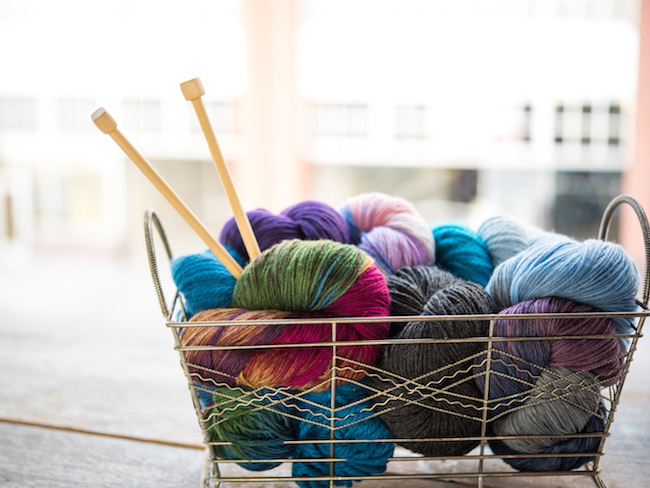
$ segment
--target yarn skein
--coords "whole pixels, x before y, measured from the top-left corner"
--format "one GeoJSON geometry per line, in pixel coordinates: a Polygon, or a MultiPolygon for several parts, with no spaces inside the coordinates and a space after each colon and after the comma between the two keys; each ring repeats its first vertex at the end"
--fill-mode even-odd
{"type": "MultiPolygon", "coordinates": [[[[499,309],[504,309],[522,301],[552,296],[562,298],[589,305],[599,310],[607,312],[632,312],[637,309],[636,296],[639,286],[639,274],[634,262],[620,245],[610,242],[591,239],[583,242],[561,240],[541,241],[502,263],[495,269],[486,289],[494,299],[499,309]]],[[[617,331],[622,334],[632,333],[631,320],[626,318],[616,318],[617,331]]]]}
{"type": "Polygon", "coordinates": [[[560,438],[526,438],[525,436],[560,435],[569,435],[578,433],[584,428],[591,416],[597,412],[600,402],[600,386],[592,374],[584,371],[572,372],[562,367],[549,367],[540,373],[533,389],[529,390],[523,406],[494,421],[492,427],[495,434],[499,436],[522,436],[522,438],[505,439],[504,443],[509,447],[521,453],[541,453],[553,445],[564,440],[560,438]]]}
{"type": "MultiPolygon", "coordinates": [[[[302,420],[296,424],[296,437],[300,440],[310,440],[329,439],[332,430],[331,419],[334,418],[334,438],[338,440],[377,440],[390,439],[390,433],[379,417],[372,411],[372,406],[365,398],[370,392],[364,384],[344,383],[336,387],[335,402],[335,411],[331,410],[331,392],[327,390],[322,392],[308,392],[291,404],[299,410],[302,420]]],[[[354,442],[334,444],[334,457],[345,459],[345,462],[335,462],[333,475],[338,476],[357,476],[362,477],[380,474],[385,471],[388,460],[392,457],[394,450],[394,442],[354,442]]],[[[309,459],[330,458],[330,443],[307,443],[296,445],[294,455],[296,459],[304,460],[292,464],[292,475],[296,477],[309,477],[324,476],[330,473],[330,462],[309,461],[309,459]]],[[[302,488],[324,488],[330,485],[328,481],[295,481],[302,488]]],[[[352,480],[335,480],[334,485],[352,487],[352,480]]]]}
{"type": "MultiPolygon", "coordinates": [[[[175,258],[171,262],[171,274],[177,289],[183,297],[185,310],[188,318],[202,311],[215,308],[230,307],[234,287],[237,280],[226,268],[210,249],[198,253],[190,254],[175,258]]],[[[245,263],[244,258],[231,248],[225,248],[242,267],[245,263]]]]}
{"type": "MultiPolygon", "coordinates": [[[[252,389],[244,387],[230,388],[221,387],[212,389],[213,404],[205,410],[203,422],[210,442],[230,442],[232,445],[211,445],[217,458],[235,460],[266,460],[291,458],[294,454],[295,446],[284,442],[295,438],[294,421],[287,415],[288,411],[282,403],[284,396],[281,392],[268,389],[252,389]]],[[[237,463],[244,468],[253,471],[263,471],[279,466],[281,462],[262,461],[237,463]]]]}
{"type": "Polygon", "coordinates": [[[437,266],[461,278],[486,286],[494,269],[487,246],[477,233],[465,226],[460,224],[449,223],[436,225],[432,229],[435,245],[435,261],[437,266]]]}
{"type": "MultiPolygon", "coordinates": [[[[380,391],[375,400],[383,420],[394,438],[464,438],[481,436],[481,395],[475,383],[473,369],[474,356],[480,351],[480,342],[452,342],[445,343],[426,342],[411,344],[393,344],[386,347],[377,374],[372,374],[371,385],[380,391]]],[[[436,321],[436,315],[494,314],[494,302],[480,285],[456,277],[436,267],[420,266],[400,270],[389,278],[389,291],[400,290],[398,301],[400,309],[410,315],[418,309],[418,315],[431,316],[431,321],[409,322],[396,334],[396,339],[455,339],[487,336],[488,321],[478,320],[436,321]],[[409,301],[407,289],[417,289],[409,301]]],[[[468,439],[460,441],[416,441],[402,443],[404,447],[427,456],[456,455],[466,454],[478,444],[477,440],[468,439]]]]}
{"type": "Polygon", "coordinates": [[[485,220],[478,228],[477,234],[486,245],[494,268],[504,261],[516,255],[531,246],[539,242],[548,241],[573,240],[569,236],[544,230],[536,226],[508,216],[495,216],[485,220]]]}
{"type": "MultiPolygon", "coordinates": [[[[562,298],[544,298],[521,302],[499,313],[504,317],[494,321],[494,337],[515,338],[555,337],[555,340],[517,340],[496,342],[492,345],[489,384],[490,411],[496,414],[517,406],[548,367],[559,367],[574,371],[584,371],[594,375],[603,386],[611,386],[617,383],[622,372],[625,352],[617,338],[589,339],[561,339],[562,336],[599,335],[610,336],[616,333],[616,323],[609,317],[568,318],[508,319],[508,315],[553,313],[558,314],[578,314],[598,311],[593,307],[562,298]]],[[[485,371],[486,353],[476,358],[477,371],[485,371]]],[[[485,386],[485,376],[481,375],[476,378],[477,385],[482,392],[485,386]]]]}
{"type": "Polygon", "coordinates": [[[494,216],[484,221],[479,227],[477,231],[478,235],[486,244],[493,266],[496,267],[504,261],[514,256],[529,247],[530,243],[525,228],[516,220],[503,216],[494,216]]]}
{"type": "MultiPolygon", "coordinates": [[[[336,209],[322,202],[310,200],[300,202],[285,209],[277,215],[265,209],[258,209],[246,212],[261,251],[263,251],[284,240],[298,239],[303,240],[313,240],[328,239],[343,243],[349,243],[348,227],[343,219],[336,209]]],[[[248,261],[249,257],[238,229],[235,219],[231,218],[224,224],[219,237],[220,242],[225,246],[234,250],[248,261]]]]}
{"type": "Polygon", "coordinates": [[[246,367],[255,353],[255,349],[235,349],[238,346],[264,345],[270,343],[285,326],[279,325],[274,329],[263,324],[252,326],[236,326],[237,321],[250,320],[260,321],[290,318],[296,316],[290,312],[275,310],[251,310],[226,308],[206,310],[195,315],[189,322],[212,322],[231,321],[234,325],[224,326],[185,327],[181,332],[180,338],[183,346],[216,346],[225,345],[232,346],[233,349],[221,350],[206,349],[200,350],[186,351],[185,355],[189,371],[195,381],[207,386],[245,384],[245,381],[238,381],[239,376],[246,367]]]}
{"type": "MultiPolygon", "coordinates": [[[[238,349],[232,346],[277,345],[332,341],[332,329],[328,322],[311,324],[297,323],[268,324],[263,320],[279,318],[291,319],[351,317],[388,317],[390,299],[386,281],[366,253],[356,247],[327,240],[313,241],[292,240],[282,242],[265,251],[245,268],[234,288],[232,302],[233,309],[217,309],[197,314],[191,321],[232,320],[233,327],[186,327],[181,333],[182,346],[210,345],[230,348],[222,351],[186,351],[187,360],[198,381],[256,386],[284,386],[298,389],[327,388],[332,360],[332,347],[324,346],[259,349],[238,349]],[[237,320],[258,320],[254,325],[236,326],[237,320]]],[[[337,365],[343,377],[360,378],[364,376],[366,365],[376,364],[381,356],[382,347],[375,345],[338,345],[337,350],[337,365]]],[[[366,323],[355,322],[337,325],[337,341],[386,338],[390,328],[386,322],[366,323]]]]}
{"type": "Polygon", "coordinates": [[[390,275],[402,267],[434,264],[435,254],[433,237],[426,222],[412,204],[402,198],[390,196],[382,193],[366,193],[348,199],[339,210],[348,227],[351,243],[357,245],[372,257],[381,271],[386,275],[390,275]]]}
{"type": "Polygon", "coordinates": [[[491,439],[489,443],[496,455],[517,454],[565,454],[576,453],[575,457],[506,458],[502,459],[516,469],[526,471],[550,471],[575,469],[594,458],[583,455],[597,451],[600,436],[588,437],[571,437],[572,435],[584,433],[600,433],[604,430],[605,412],[600,400],[600,386],[592,374],[584,371],[572,372],[564,368],[551,367],[544,370],[537,379],[534,389],[530,390],[522,406],[495,421],[491,426],[494,434],[498,436],[517,436],[501,440],[491,439]],[[557,436],[559,437],[527,437],[525,436],[557,436]]]}
{"type": "MultiPolygon", "coordinates": [[[[575,438],[568,438],[564,441],[556,444],[545,450],[543,454],[566,454],[575,453],[576,456],[525,458],[504,457],[503,460],[512,467],[520,471],[567,471],[576,469],[589,462],[594,461],[594,456],[579,455],[582,453],[592,453],[597,451],[601,440],[599,435],[593,437],[575,438]]],[[[601,405],[596,415],[591,416],[584,429],[579,434],[599,434],[604,431],[606,420],[606,409],[601,405]]],[[[493,452],[498,456],[508,456],[522,454],[510,448],[502,440],[492,439],[489,444],[493,452]]]]}

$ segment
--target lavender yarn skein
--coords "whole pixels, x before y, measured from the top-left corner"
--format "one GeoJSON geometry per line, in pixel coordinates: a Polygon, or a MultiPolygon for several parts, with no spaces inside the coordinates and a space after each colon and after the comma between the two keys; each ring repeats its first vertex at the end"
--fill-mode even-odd
{"type": "MultiPolygon", "coordinates": [[[[257,209],[246,213],[261,250],[263,251],[284,240],[298,239],[303,240],[312,240],[327,239],[343,243],[349,243],[349,236],[347,224],[337,211],[329,205],[316,201],[308,200],[288,207],[277,215],[265,209],[257,209]]],[[[233,217],[224,224],[218,240],[224,245],[231,248],[248,260],[249,258],[235,220],[233,217]]]]}
{"type": "Polygon", "coordinates": [[[339,211],[347,226],[350,237],[350,243],[357,246],[371,256],[382,273],[386,276],[394,273],[400,268],[419,265],[432,265],[435,260],[435,243],[431,232],[426,222],[411,203],[402,198],[376,192],[357,195],[347,200],[339,211]]]}

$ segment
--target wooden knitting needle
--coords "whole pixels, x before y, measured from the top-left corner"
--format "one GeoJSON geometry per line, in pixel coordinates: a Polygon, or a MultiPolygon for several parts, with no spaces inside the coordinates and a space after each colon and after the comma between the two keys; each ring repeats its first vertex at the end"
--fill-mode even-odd
{"type": "Polygon", "coordinates": [[[251,260],[255,259],[261,252],[249,220],[243,209],[232,179],[229,169],[223,157],[203,103],[201,98],[205,93],[203,85],[199,78],[195,78],[181,83],[181,90],[186,100],[191,101],[207,142],[221,181],[230,203],[234,216],[237,225],[246,249],[251,260]]]}
{"type": "Polygon", "coordinates": [[[207,229],[160,175],[152,166],[133,146],[117,128],[117,124],[111,115],[103,108],[98,108],[91,116],[94,123],[103,133],[108,134],[165,198],[206,244],[209,248],[231,273],[235,278],[239,278],[243,270],[235,260],[218,241],[214,239],[207,229]]]}

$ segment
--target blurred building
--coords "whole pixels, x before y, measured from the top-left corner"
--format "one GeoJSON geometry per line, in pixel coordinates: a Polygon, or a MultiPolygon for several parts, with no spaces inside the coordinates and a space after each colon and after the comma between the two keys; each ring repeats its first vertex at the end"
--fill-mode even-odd
{"type": "MultiPolygon", "coordinates": [[[[0,250],[12,259],[35,249],[101,250],[109,254],[141,252],[141,216],[145,208],[154,206],[183,252],[202,244],[110,140],[90,123],[90,113],[102,104],[114,115],[125,133],[215,234],[231,214],[190,104],[184,101],[176,84],[198,75],[205,83],[208,112],[246,208],[265,206],[274,212],[308,197],[336,205],[358,192],[377,191],[400,195],[414,203],[428,221],[461,220],[475,227],[488,216],[504,212],[577,237],[594,236],[605,203],[621,192],[621,176],[631,161],[638,59],[638,0],[526,0],[392,1],[240,0],[216,6],[202,1],[201,31],[170,6],[132,9],[127,1],[104,13],[113,26],[146,24],[156,10],[157,49],[140,64],[132,47],[142,38],[136,27],[95,47],[119,87],[98,82],[104,79],[87,75],[83,90],[48,83],[36,67],[25,67],[24,58],[40,55],[36,45],[23,56],[0,54],[3,65],[33,72],[42,82],[27,86],[19,78],[0,79],[0,250]],[[165,37],[170,28],[178,42],[185,35],[199,38],[204,52],[181,65],[177,46],[165,37]],[[140,80],[132,75],[140,70],[154,75],[140,80]],[[218,56],[205,56],[213,46],[218,56]]],[[[0,39],[6,47],[27,28],[47,29],[48,15],[24,5],[37,5],[33,0],[20,6],[0,1],[0,39]]],[[[85,57],[63,63],[62,69],[84,68],[85,57]]],[[[68,32],[66,47],[85,41],[68,32]]],[[[56,50],[64,58],[72,53],[56,50]]]]}

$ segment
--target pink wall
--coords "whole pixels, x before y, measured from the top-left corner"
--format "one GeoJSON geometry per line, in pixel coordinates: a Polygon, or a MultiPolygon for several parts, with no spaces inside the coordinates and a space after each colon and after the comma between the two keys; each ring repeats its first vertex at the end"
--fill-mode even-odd
{"type": "MultiPolygon", "coordinates": [[[[650,0],[641,0],[641,6],[639,32],[640,45],[639,50],[639,62],[636,109],[635,118],[635,139],[631,164],[623,179],[623,192],[637,199],[649,214],[650,212],[650,0]]],[[[644,249],[639,224],[632,210],[626,206],[621,213],[620,228],[620,242],[640,265],[644,265],[644,249]]]]}

